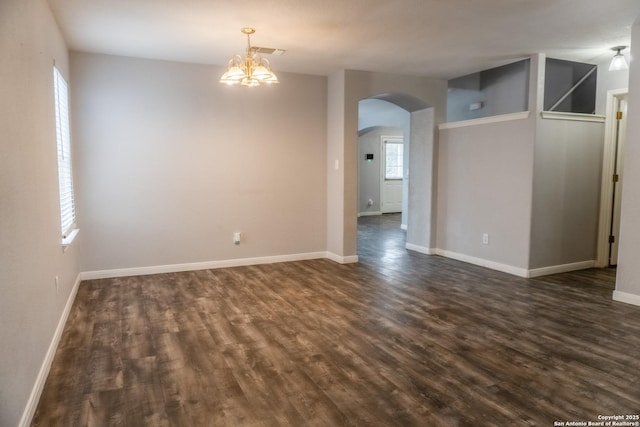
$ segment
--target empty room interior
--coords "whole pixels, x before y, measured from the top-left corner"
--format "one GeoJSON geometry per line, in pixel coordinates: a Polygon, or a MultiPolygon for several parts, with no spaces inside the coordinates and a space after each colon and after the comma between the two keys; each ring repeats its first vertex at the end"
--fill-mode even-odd
{"type": "Polygon", "coordinates": [[[460,0],[248,1],[2,0],[0,7],[1,86],[0,95],[0,426],[346,426],[497,426],[640,425],[640,62],[640,3],[636,0],[460,0]]]}

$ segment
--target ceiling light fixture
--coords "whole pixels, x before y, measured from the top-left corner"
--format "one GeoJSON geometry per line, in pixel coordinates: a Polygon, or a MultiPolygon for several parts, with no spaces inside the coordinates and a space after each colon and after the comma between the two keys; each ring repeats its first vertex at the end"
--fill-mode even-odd
{"type": "Polygon", "coordinates": [[[255,28],[245,27],[240,31],[247,36],[247,48],[246,57],[243,59],[241,55],[237,54],[229,61],[227,69],[221,77],[219,81],[224,84],[231,85],[240,84],[244,86],[251,87],[259,86],[263,83],[268,84],[279,83],[278,79],[271,69],[268,60],[260,56],[259,49],[251,48],[250,35],[255,33],[255,28]]]}
{"type": "Polygon", "coordinates": [[[617,52],[613,57],[610,64],[609,71],[615,71],[624,70],[628,69],[628,64],[624,55],[620,52],[628,47],[626,46],[617,46],[610,49],[617,52]]]}

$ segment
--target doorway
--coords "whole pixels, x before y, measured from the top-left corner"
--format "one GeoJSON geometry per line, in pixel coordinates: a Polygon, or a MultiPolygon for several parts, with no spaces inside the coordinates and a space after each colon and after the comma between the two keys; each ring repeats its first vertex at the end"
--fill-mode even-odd
{"type": "Polygon", "coordinates": [[[607,117],[606,122],[602,180],[600,217],[598,245],[597,265],[601,267],[609,267],[617,265],[620,230],[621,197],[622,191],[624,166],[623,162],[627,123],[627,107],[628,89],[608,91],[607,98],[607,117]]]}
{"type": "MultiPolygon", "coordinates": [[[[377,215],[382,215],[382,207],[376,201],[380,193],[370,192],[371,196],[362,195],[365,190],[359,177],[363,170],[380,170],[372,165],[383,156],[369,151],[362,152],[359,142],[361,136],[374,130],[386,127],[394,127],[400,130],[398,136],[403,138],[404,170],[401,226],[404,236],[404,248],[430,254],[435,239],[434,206],[435,188],[434,147],[435,111],[433,107],[421,100],[410,95],[398,93],[385,93],[378,95],[371,95],[356,101],[357,137],[353,153],[355,172],[352,176],[356,178],[355,183],[356,202],[352,206],[356,209],[352,218],[356,220],[353,228],[347,228],[345,223],[343,247],[348,249],[352,245],[358,254],[358,236],[346,231],[357,229],[358,217],[377,215]],[[362,114],[365,106],[369,114],[362,114]]],[[[376,180],[378,188],[380,181],[380,173],[378,172],[376,180]]],[[[380,140],[378,136],[377,150],[380,150],[380,140]]],[[[378,135],[393,135],[385,132],[378,135]]],[[[345,144],[349,138],[345,137],[345,144]]],[[[349,210],[345,204],[345,211],[349,210]]]]}

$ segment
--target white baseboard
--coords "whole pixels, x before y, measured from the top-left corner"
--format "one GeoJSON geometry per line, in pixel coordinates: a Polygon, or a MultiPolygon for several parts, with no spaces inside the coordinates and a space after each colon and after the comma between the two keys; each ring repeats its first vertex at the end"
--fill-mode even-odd
{"type": "Polygon", "coordinates": [[[24,411],[18,425],[20,427],[28,427],[31,423],[36,410],[58,346],[67,320],[69,315],[80,284],[82,279],[79,273],[68,297],[66,304],[62,313],[50,344],[31,392],[24,411]]]}
{"type": "Polygon", "coordinates": [[[325,258],[341,264],[345,264],[356,263],[360,260],[359,259],[357,255],[349,256],[341,256],[331,252],[326,252],[325,254],[325,258]]]}
{"type": "Polygon", "coordinates": [[[595,261],[593,260],[540,268],[534,269],[527,269],[513,266],[471,256],[454,252],[436,248],[429,248],[409,243],[405,244],[406,249],[429,255],[437,255],[476,265],[503,272],[525,278],[530,278],[585,269],[592,268],[595,266],[595,261]]]}
{"type": "Polygon", "coordinates": [[[364,216],[377,216],[382,215],[382,212],[380,211],[367,211],[358,213],[358,214],[359,217],[364,216]]]}
{"type": "Polygon", "coordinates": [[[615,301],[621,302],[638,306],[640,306],[640,295],[633,294],[616,290],[614,290],[612,298],[615,301]]]}
{"type": "Polygon", "coordinates": [[[432,255],[436,254],[436,250],[422,246],[409,243],[405,244],[406,249],[425,254],[430,255],[432,255]]]}
{"type": "MultiPolygon", "coordinates": [[[[90,271],[81,273],[82,280],[91,280],[107,278],[134,276],[189,271],[212,269],[265,264],[326,258],[336,261],[328,252],[313,252],[307,253],[246,258],[190,263],[162,265],[130,268],[90,271]]],[[[350,262],[357,262],[357,256],[355,261],[347,261],[350,262]]],[[[337,261],[342,263],[346,262],[337,261]]]]}
{"type": "Polygon", "coordinates": [[[527,278],[529,271],[526,269],[517,267],[488,260],[467,255],[435,248],[435,254],[464,262],[511,274],[517,276],[527,278]]]}
{"type": "Polygon", "coordinates": [[[591,268],[595,266],[596,262],[594,259],[589,261],[585,261],[553,266],[539,268],[533,269],[528,270],[528,277],[532,278],[542,276],[561,273],[591,268]]]}

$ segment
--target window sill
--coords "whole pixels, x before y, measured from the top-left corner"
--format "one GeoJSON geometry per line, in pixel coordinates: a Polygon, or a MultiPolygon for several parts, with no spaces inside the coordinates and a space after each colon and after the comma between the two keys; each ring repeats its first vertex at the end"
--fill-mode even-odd
{"type": "Polygon", "coordinates": [[[68,236],[64,237],[61,242],[62,247],[63,249],[63,253],[69,247],[77,235],[79,231],[80,230],[76,228],[71,231],[68,236]]]}

